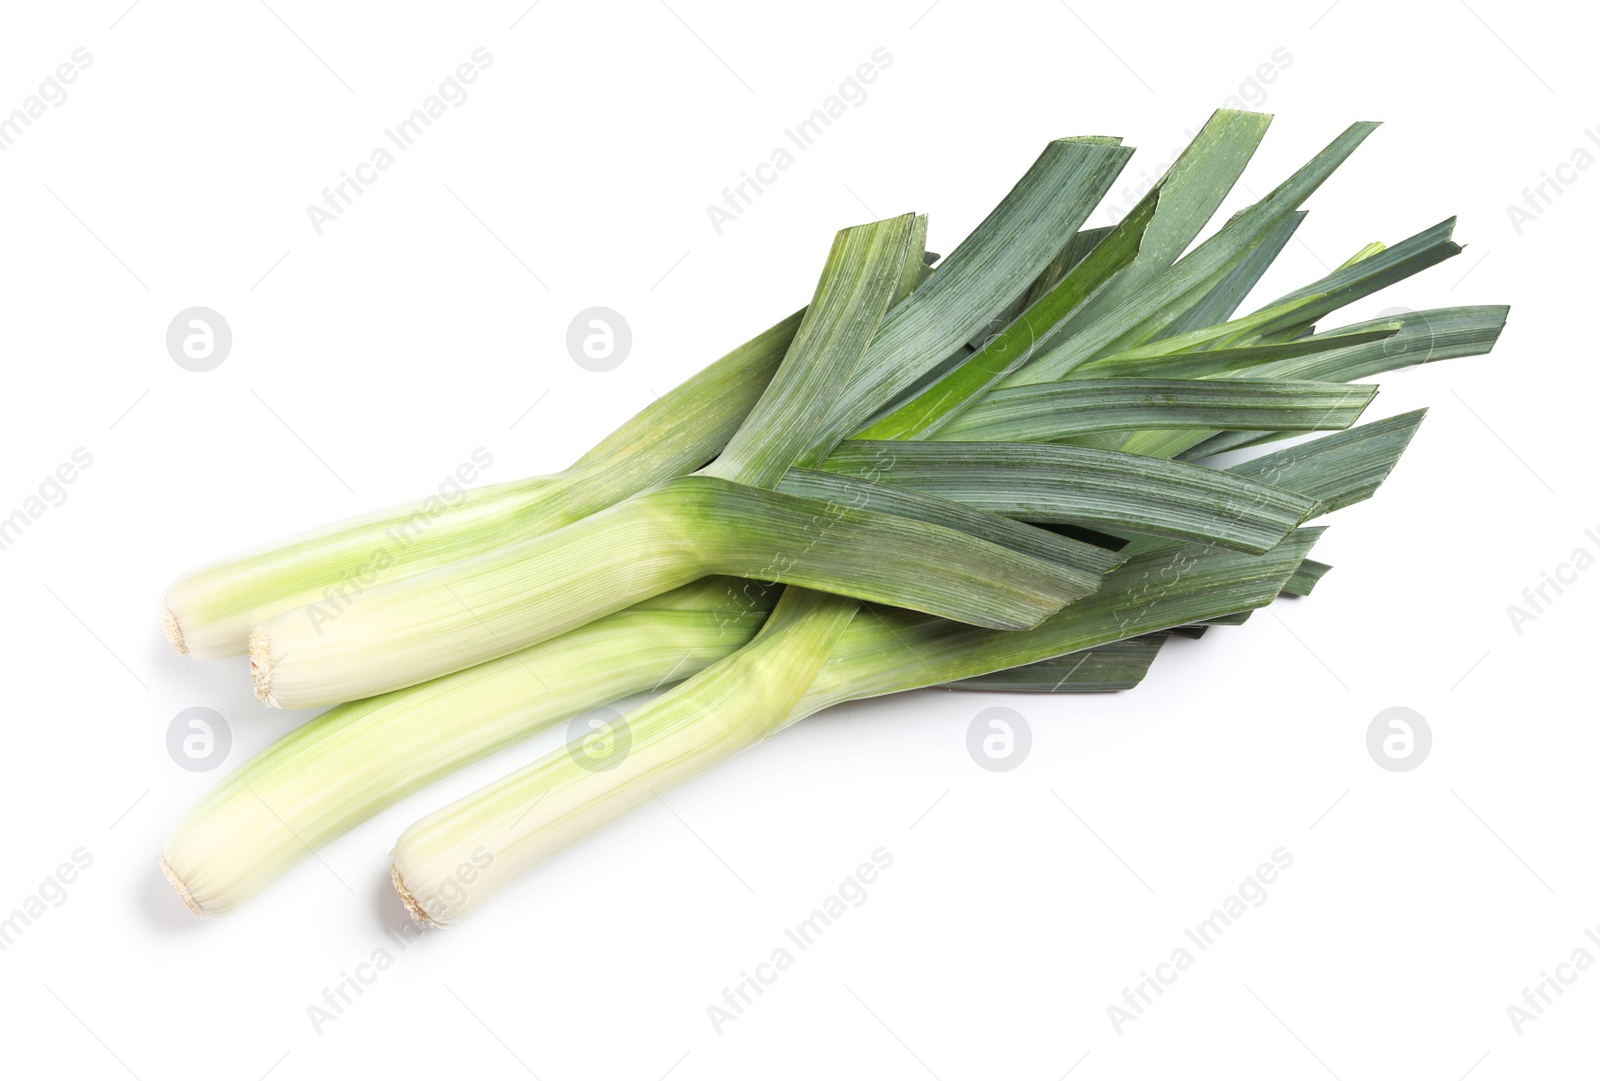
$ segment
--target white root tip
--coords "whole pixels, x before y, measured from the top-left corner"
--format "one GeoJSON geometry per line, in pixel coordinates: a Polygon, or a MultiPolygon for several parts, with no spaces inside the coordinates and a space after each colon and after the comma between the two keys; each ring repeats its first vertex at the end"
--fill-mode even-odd
{"type": "Polygon", "coordinates": [[[272,708],[279,708],[281,703],[273,696],[271,688],[273,665],[271,659],[271,651],[270,642],[265,632],[258,628],[252,628],[249,640],[249,652],[251,676],[255,695],[259,701],[272,708]]]}
{"type": "Polygon", "coordinates": [[[414,922],[419,926],[425,928],[444,928],[449,925],[434,920],[423,908],[405,884],[398,867],[391,864],[391,878],[396,891],[414,922]]]}
{"type": "Polygon", "coordinates": [[[158,861],[160,868],[170,885],[188,908],[198,916],[206,917],[206,913],[195,900],[189,890],[172,869],[163,855],[158,861]]]}
{"type": "Polygon", "coordinates": [[[175,652],[181,656],[188,653],[183,634],[177,618],[163,601],[160,607],[160,617],[163,629],[167,639],[175,652]]]}

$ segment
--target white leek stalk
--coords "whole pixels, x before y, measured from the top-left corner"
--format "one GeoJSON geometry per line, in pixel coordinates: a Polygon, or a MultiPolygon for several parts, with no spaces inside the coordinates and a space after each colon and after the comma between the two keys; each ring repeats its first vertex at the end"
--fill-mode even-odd
{"type": "Polygon", "coordinates": [[[716,578],[589,624],[539,645],[415,687],[335,707],[292,732],[227,777],[194,806],[168,837],[161,863],[170,882],[193,911],[204,916],[223,916],[270,884],[321,845],[403,797],[465,765],[549,726],[618,698],[687,677],[747,644],[764,619],[768,602],[760,592],[735,591],[746,584],[716,578]]]}
{"type": "Polygon", "coordinates": [[[856,611],[856,601],[791,588],[751,644],[627,715],[627,741],[617,741],[613,759],[598,762],[559,750],[496,786],[493,793],[460,801],[409,829],[394,852],[394,882],[408,909],[418,921],[444,926],[568,843],[650,800],[654,794],[684,781],[782,727],[856,611]],[[482,869],[464,882],[462,867],[482,869]],[[529,802],[515,804],[526,793],[529,802]]]}

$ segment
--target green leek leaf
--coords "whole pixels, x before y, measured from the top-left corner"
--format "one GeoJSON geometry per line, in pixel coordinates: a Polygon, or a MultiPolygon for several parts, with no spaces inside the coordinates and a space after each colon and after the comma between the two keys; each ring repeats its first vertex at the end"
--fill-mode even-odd
{"type": "Polygon", "coordinates": [[[1315,499],[1243,476],[1158,459],[1082,447],[1027,443],[916,442],[847,441],[827,459],[826,470],[853,476],[871,475],[876,479],[1027,521],[1069,523],[1115,532],[1128,531],[1182,539],[1199,539],[1258,553],[1273,547],[1318,507],[1315,499]]]}
{"type": "Polygon", "coordinates": [[[1342,429],[1354,424],[1377,391],[1377,386],[1300,381],[1117,379],[1070,381],[1002,389],[991,394],[932,437],[937,441],[1057,442],[1090,433],[1131,431],[1138,429],[1265,429],[1303,431],[1342,429]]]}

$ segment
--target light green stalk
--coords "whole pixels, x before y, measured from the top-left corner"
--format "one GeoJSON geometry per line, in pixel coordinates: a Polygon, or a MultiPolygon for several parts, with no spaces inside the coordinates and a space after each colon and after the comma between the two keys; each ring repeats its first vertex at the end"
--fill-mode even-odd
{"type": "Polygon", "coordinates": [[[176,651],[209,658],[245,653],[253,619],[296,608],[327,618],[354,603],[365,590],[565,526],[657,483],[695,470],[716,455],[752,408],[779,365],[802,320],[801,311],[756,336],[652,403],[561,473],[466,489],[453,476],[436,495],[345,520],[201,567],[178,578],[166,589],[160,614],[169,639],[176,651]]]}
{"type": "Polygon", "coordinates": [[[550,534],[366,593],[336,619],[320,621],[298,608],[263,622],[252,635],[251,662],[258,697],[270,705],[293,708],[360,698],[414,684],[521,649],[707,575],[720,574],[812,586],[983,625],[1007,628],[1029,627],[1094,586],[1077,571],[935,524],[754,488],[705,475],[672,481],[550,534]]]}
{"type": "Polygon", "coordinates": [[[395,883],[415,918],[444,925],[522,870],[543,861],[572,838],[589,832],[728,757],[781,726],[851,620],[856,602],[805,590],[788,590],[753,643],[627,715],[616,755],[608,761],[576,760],[564,750],[546,757],[525,772],[533,774],[510,798],[459,805],[459,813],[426,820],[407,834],[415,841],[401,844],[415,857],[395,862],[395,883]],[[488,866],[470,883],[459,880],[461,849],[451,838],[472,838],[468,854],[489,844],[488,866]],[[510,800],[529,794],[518,822],[510,800]]]}

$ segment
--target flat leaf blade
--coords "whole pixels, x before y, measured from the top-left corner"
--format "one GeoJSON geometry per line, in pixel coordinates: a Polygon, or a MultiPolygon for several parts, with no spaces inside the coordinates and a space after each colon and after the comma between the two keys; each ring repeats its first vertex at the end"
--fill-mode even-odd
{"type": "MultiPolygon", "coordinates": [[[[1057,442],[1090,433],[1162,429],[1208,429],[1251,428],[1302,431],[1342,429],[1354,424],[1377,391],[1376,386],[1304,381],[1236,380],[1118,379],[1078,380],[1003,389],[992,394],[933,436],[935,441],[966,440],[978,441],[1057,442]]],[[[1135,453],[1150,453],[1130,444],[1122,449],[1135,453]]]]}
{"type": "Polygon", "coordinates": [[[1316,509],[1316,500],[1241,476],[1113,451],[1061,445],[1021,443],[846,441],[824,464],[829,471],[858,476],[868,471],[889,483],[1027,521],[1070,523],[1113,532],[1129,531],[1173,538],[1196,539],[1256,552],[1270,549],[1316,509]]]}

